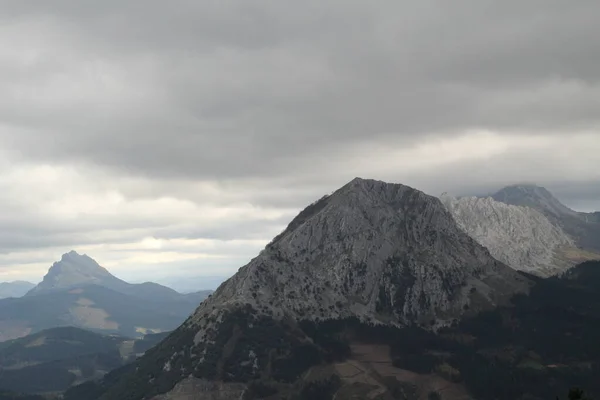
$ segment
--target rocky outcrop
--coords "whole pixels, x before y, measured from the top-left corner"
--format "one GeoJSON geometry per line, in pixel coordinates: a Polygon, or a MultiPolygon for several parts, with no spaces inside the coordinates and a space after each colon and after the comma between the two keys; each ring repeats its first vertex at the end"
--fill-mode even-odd
{"type": "Polygon", "coordinates": [[[453,218],[438,199],[406,186],[357,178],[334,193],[307,207],[255,258],[224,284],[173,334],[136,364],[136,370],[117,384],[111,384],[102,398],[139,398],[163,392],[189,376],[216,381],[245,381],[266,375],[278,380],[290,380],[290,376],[276,376],[284,371],[301,371],[312,359],[315,349],[300,327],[306,321],[360,320],[364,323],[403,326],[413,324],[433,328],[448,324],[465,313],[471,313],[507,301],[511,295],[528,289],[529,281],[512,269],[492,257],[489,252],[458,227],[453,218]]]}
{"type": "Polygon", "coordinates": [[[577,260],[569,260],[564,257],[566,251],[575,248],[573,240],[559,227],[551,223],[547,217],[533,208],[510,205],[488,198],[467,197],[459,199],[448,195],[442,195],[441,199],[460,227],[480,244],[488,248],[491,254],[497,259],[517,270],[524,271],[538,276],[545,277],[559,273],[575,265],[577,260]]]}

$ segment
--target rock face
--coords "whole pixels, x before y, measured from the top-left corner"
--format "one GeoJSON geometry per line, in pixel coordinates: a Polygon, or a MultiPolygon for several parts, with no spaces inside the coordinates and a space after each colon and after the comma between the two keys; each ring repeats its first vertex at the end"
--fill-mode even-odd
{"type": "MultiPolygon", "coordinates": [[[[515,275],[461,230],[439,200],[409,187],[370,180],[356,179],[332,195],[324,198],[308,207],[253,260],[219,288],[213,299],[205,305],[209,308],[216,303],[221,306],[233,304],[247,305],[279,318],[290,316],[297,319],[334,318],[353,316],[368,320],[388,311],[399,324],[434,318],[446,319],[461,314],[463,307],[469,300],[466,292],[474,285],[490,289],[488,302],[495,303],[493,286],[497,284],[514,284],[515,275]]],[[[200,309],[192,320],[200,320],[204,316],[200,309]]]]}
{"type": "Polygon", "coordinates": [[[596,253],[600,253],[600,220],[597,213],[585,213],[574,211],[563,204],[557,199],[545,188],[533,185],[513,185],[502,189],[491,196],[494,199],[509,204],[521,206],[526,206],[537,210],[543,214],[554,224],[560,227],[575,240],[576,245],[582,249],[596,253]]]}
{"type": "Polygon", "coordinates": [[[458,199],[447,195],[442,195],[441,200],[453,216],[460,227],[480,244],[488,248],[492,256],[517,270],[521,270],[538,276],[545,277],[559,273],[575,265],[578,260],[570,260],[565,256],[575,250],[574,241],[559,227],[551,223],[547,217],[533,208],[510,205],[488,198],[467,197],[458,199]]]}
{"type": "Polygon", "coordinates": [[[472,312],[504,302],[513,294],[528,290],[529,281],[509,267],[494,259],[486,249],[462,231],[439,200],[407,186],[357,178],[334,193],[307,207],[255,258],[219,287],[175,333],[141,359],[133,373],[119,383],[111,385],[102,398],[136,399],[165,392],[188,376],[217,381],[223,380],[243,382],[267,374],[275,375],[290,368],[302,368],[313,348],[298,324],[304,321],[327,321],[353,318],[367,323],[400,326],[416,324],[430,328],[449,323],[466,312],[472,312]]]}

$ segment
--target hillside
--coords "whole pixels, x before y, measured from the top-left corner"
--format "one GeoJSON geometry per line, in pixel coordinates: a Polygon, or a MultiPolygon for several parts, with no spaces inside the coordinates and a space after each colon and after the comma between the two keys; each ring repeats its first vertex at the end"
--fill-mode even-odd
{"type": "MultiPolygon", "coordinates": [[[[184,324],[132,366],[107,375],[101,385],[78,390],[77,398],[140,399],[174,390],[167,398],[180,398],[176,393],[203,392],[202,398],[239,398],[244,391],[262,391],[259,380],[271,381],[270,389],[287,393],[305,386],[304,377],[308,370],[329,361],[348,358],[348,347],[333,338],[317,337],[321,329],[314,330],[315,324],[355,321],[359,326],[379,325],[395,329],[412,326],[434,329],[447,325],[464,315],[471,315],[507,302],[513,293],[526,292],[530,286],[530,280],[491,257],[488,251],[462,231],[439,200],[406,186],[357,178],[334,193],[307,207],[261,253],[218,289],[184,324]]],[[[353,379],[344,374],[342,388],[353,385],[353,379]]],[[[325,377],[326,373],[317,373],[316,378],[325,377]]]]}
{"type": "Polygon", "coordinates": [[[64,326],[73,326],[103,333],[117,334],[130,337],[140,337],[146,333],[174,330],[196,308],[197,304],[185,302],[152,302],[117,292],[101,286],[91,285],[80,288],[12,299],[0,300],[0,341],[21,337],[50,328],[64,326]]]}
{"type": "Polygon", "coordinates": [[[6,342],[0,343],[0,388],[23,393],[40,393],[61,392],[73,385],[92,379],[98,379],[108,372],[134,360],[137,356],[157,344],[164,335],[148,335],[142,339],[137,340],[116,336],[107,336],[72,327],[61,327],[47,330],[22,338],[6,342]]]}
{"type": "MultiPolygon", "coordinates": [[[[256,399],[329,399],[344,400],[369,398],[386,400],[435,398],[447,400],[469,399],[486,400],[522,399],[541,400],[565,397],[571,387],[582,387],[591,398],[600,398],[600,349],[597,338],[600,333],[600,262],[587,262],[572,269],[562,278],[537,279],[529,295],[516,295],[510,307],[500,307],[454,323],[436,333],[417,327],[398,328],[387,325],[366,324],[355,318],[315,322],[303,321],[296,327],[311,338],[311,342],[298,343],[290,350],[296,354],[295,363],[275,362],[271,373],[243,384],[227,377],[222,381],[209,380],[195,375],[181,381],[169,394],[145,397],[155,400],[256,399]]],[[[89,384],[74,388],[66,394],[65,400],[126,399],[140,399],[144,396],[138,391],[145,383],[136,380],[135,368],[149,368],[144,365],[145,357],[137,365],[115,371],[104,378],[102,385],[89,384]]],[[[243,368],[238,359],[243,354],[229,341],[229,359],[218,366],[243,368]]],[[[167,354],[176,349],[172,340],[176,333],[147,355],[154,360],[160,352],[167,354]]],[[[150,378],[152,383],[164,384],[164,375],[172,374],[172,369],[164,367],[150,378]]],[[[278,348],[278,331],[262,339],[274,349],[278,348]]],[[[257,340],[259,336],[245,334],[245,341],[257,340]]],[[[273,329],[272,325],[263,330],[264,335],[273,329]]]]}

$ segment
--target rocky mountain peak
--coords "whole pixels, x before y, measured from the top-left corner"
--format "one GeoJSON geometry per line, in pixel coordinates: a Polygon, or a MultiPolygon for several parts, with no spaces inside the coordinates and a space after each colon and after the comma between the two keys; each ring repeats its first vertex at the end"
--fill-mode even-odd
{"type": "MultiPolygon", "coordinates": [[[[400,324],[459,315],[470,299],[463,291],[471,289],[472,285],[487,286],[486,279],[507,281],[508,285],[518,285],[514,271],[492,258],[488,251],[463,232],[439,200],[407,186],[357,178],[332,194],[310,205],[293,220],[284,232],[277,237],[253,260],[219,288],[213,297],[199,308],[194,318],[200,321],[204,316],[205,308],[244,304],[275,317],[291,316],[295,318],[342,318],[351,316],[375,321],[387,312],[383,319],[400,324]]],[[[488,286],[485,301],[494,303],[494,289],[488,286]]]]}
{"type": "Polygon", "coordinates": [[[38,294],[59,289],[64,289],[80,285],[98,284],[109,288],[122,286],[127,284],[114,276],[110,272],[100,265],[93,259],[86,255],[81,255],[75,251],[71,251],[63,254],[60,261],[56,262],[51,266],[41,282],[27,294],[38,294]]]}
{"type": "Polygon", "coordinates": [[[562,215],[576,215],[577,213],[563,204],[549,191],[543,187],[531,184],[521,184],[506,187],[491,196],[495,200],[509,204],[521,206],[526,206],[534,208],[544,213],[548,213],[558,217],[562,215]]]}
{"type": "Polygon", "coordinates": [[[118,398],[126,387],[137,385],[139,398],[155,394],[158,386],[167,389],[191,375],[209,380],[246,381],[278,369],[280,363],[298,364],[289,351],[292,347],[309,350],[311,342],[301,328],[302,324],[327,321],[354,320],[377,325],[403,326],[416,324],[432,329],[451,323],[455,318],[508,301],[512,294],[529,290],[529,281],[514,270],[493,258],[488,251],[460,229],[440,200],[407,186],[357,178],[333,193],[308,206],[263,251],[218,288],[177,331],[139,362],[132,382],[123,380],[123,387],[110,388],[103,398],[118,398]]]}

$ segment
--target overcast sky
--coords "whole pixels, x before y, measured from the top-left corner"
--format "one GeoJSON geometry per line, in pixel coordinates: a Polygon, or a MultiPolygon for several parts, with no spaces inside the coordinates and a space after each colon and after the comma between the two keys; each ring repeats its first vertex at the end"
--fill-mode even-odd
{"type": "Polygon", "coordinates": [[[600,209],[600,4],[597,0],[468,0],[358,1],[346,0],[268,1],[56,0],[50,1],[0,0],[0,280],[40,279],[52,262],[71,249],[88,254],[124,280],[165,280],[167,276],[228,276],[254,256],[301,208],[357,176],[405,183],[435,195],[448,191],[455,194],[484,193],[514,182],[533,182],[546,186],[568,205],[581,210],[600,209]]]}

